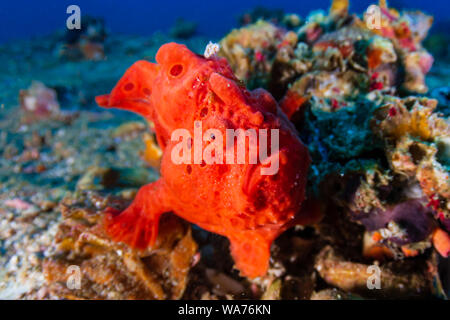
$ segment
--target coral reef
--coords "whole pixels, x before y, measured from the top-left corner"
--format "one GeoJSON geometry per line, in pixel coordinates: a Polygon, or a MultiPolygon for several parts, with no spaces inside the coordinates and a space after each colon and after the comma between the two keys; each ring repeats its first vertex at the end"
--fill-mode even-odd
{"type": "Polygon", "coordinates": [[[433,280],[436,276],[436,270],[430,267],[431,261],[421,261],[405,264],[391,264],[380,267],[380,287],[384,290],[371,290],[367,285],[367,271],[370,265],[366,264],[351,262],[338,256],[331,247],[325,247],[316,258],[315,268],[323,279],[328,283],[344,291],[364,296],[384,298],[394,296],[406,298],[418,297],[430,294],[433,290],[433,280]]]}
{"type": "Polygon", "coordinates": [[[405,90],[410,92],[423,93],[428,90],[423,79],[433,63],[433,57],[420,45],[431,26],[432,18],[420,12],[398,12],[380,5],[381,19],[379,27],[371,27],[368,14],[361,18],[356,15],[348,13],[348,1],[334,1],[328,15],[321,11],[312,12],[295,31],[288,31],[281,26],[268,22],[259,22],[234,31],[224,38],[221,42],[223,49],[220,54],[227,58],[239,78],[252,85],[252,78],[261,77],[265,80],[256,84],[267,87],[276,98],[281,98],[284,94],[283,109],[291,116],[311,96],[336,99],[335,105],[353,95],[374,90],[389,92],[393,90],[405,90]]]}
{"type": "MultiPolygon", "coordinates": [[[[429,255],[432,245],[444,257],[448,256],[449,244],[448,215],[449,183],[448,150],[449,124],[447,115],[438,111],[436,100],[406,95],[426,92],[425,78],[434,60],[421,45],[432,23],[432,18],[420,12],[398,12],[381,2],[381,27],[376,29],[369,28],[369,14],[361,18],[348,14],[348,1],[334,1],[329,13],[317,12],[310,15],[290,39],[294,40],[280,45],[281,39],[265,35],[264,30],[270,30],[270,35],[284,35],[292,33],[278,25],[261,21],[232,32],[221,41],[222,49],[219,54],[228,58],[241,80],[251,85],[254,78],[261,77],[265,80],[258,83],[269,89],[273,95],[281,100],[281,106],[299,130],[302,138],[307,144],[313,160],[309,180],[309,199],[321,199],[325,219],[317,226],[319,233],[327,238],[349,261],[398,261],[399,266],[413,257],[429,255]],[[255,55],[255,50],[273,59],[259,61],[255,55]],[[344,245],[347,232],[353,233],[353,239],[344,245]],[[340,238],[328,235],[336,231],[340,238]]],[[[350,292],[358,292],[352,288],[341,287],[321,274],[328,283],[350,292]]]]}

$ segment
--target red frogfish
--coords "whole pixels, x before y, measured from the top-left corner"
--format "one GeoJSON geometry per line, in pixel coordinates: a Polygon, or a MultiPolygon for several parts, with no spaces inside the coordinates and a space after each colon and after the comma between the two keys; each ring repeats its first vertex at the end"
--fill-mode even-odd
{"type": "Polygon", "coordinates": [[[157,64],[139,60],[127,70],[110,94],[99,96],[95,99],[100,106],[124,109],[137,113],[153,123],[158,143],[163,151],[159,180],[142,187],[129,207],[121,212],[108,208],[105,217],[105,229],[114,240],[123,242],[137,249],[146,249],[154,244],[158,231],[158,222],[163,213],[172,212],[184,219],[206,230],[227,237],[230,242],[230,250],[236,266],[243,276],[253,278],[264,275],[268,271],[270,256],[270,247],[273,240],[288,228],[301,222],[300,208],[305,197],[306,176],[310,161],[308,151],[299,138],[295,129],[283,113],[270,93],[262,89],[249,91],[237,80],[226,60],[214,55],[208,58],[193,53],[186,46],[170,42],[160,48],[156,56],[157,64]]]}

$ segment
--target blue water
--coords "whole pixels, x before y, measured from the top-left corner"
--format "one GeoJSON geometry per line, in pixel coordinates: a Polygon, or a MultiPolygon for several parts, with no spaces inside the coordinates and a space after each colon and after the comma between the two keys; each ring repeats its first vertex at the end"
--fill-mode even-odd
{"type": "MultiPolygon", "coordinates": [[[[237,24],[237,18],[241,13],[258,5],[263,5],[269,8],[279,8],[305,16],[311,10],[328,8],[331,0],[267,0],[263,1],[253,0],[223,0],[219,1],[191,0],[165,0],[161,1],[149,0],[71,0],[0,0],[0,42],[18,38],[26,38],[49,33],[55,30],[64,28],[67,17],[66,10],[67,6],[74,4],[80,6],[82,14],[104,17],[108,28],[112,32],[145,35],[151,34],[156,31],[167,31],[173,24],[176,18],[180,17],[197,22],[201,34],[211,37],[221,37],[237,24]]],[[[431,14],[435,16],[436,20],[446,20],[450,11],[450,0],[390,0],[390,6],[397,7],[416,8],[431,14]]],[[[351,12],[360,12],[377,1],[361,0],[352,0],[351,5],[351,12]]]]}

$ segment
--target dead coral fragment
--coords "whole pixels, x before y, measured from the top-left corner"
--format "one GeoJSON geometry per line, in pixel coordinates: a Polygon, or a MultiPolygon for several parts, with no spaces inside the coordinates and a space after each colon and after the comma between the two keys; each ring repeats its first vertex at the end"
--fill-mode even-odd
{"type": "Polygon", "coordinates": [[[65,123],[69,123],[75,119],[80,114],[77,112],[65,112],[61,111],[59,103],[57,99],[57,94],[55,90],[46,86],[42,83],[38,81],[33,81],[31,85],[28,89],[20,90],[19,94],[19,98],[21,113],[21,122],[25,124],[30,124],[41,121],[60,121],[65,123]]]}
{"type": "Polygon", "coordinates": [[[154,180],[158,177],[155,173],[145,168],[115,168],[94,166],[86,170],[85,174],[78,181],[76,186],[77,190],[111,190],[121,188],[138,188],[150,180],[154,180]]]}
{"type": "Polygon", "coordinates": [[[148,133],[144,133],[142,136],[145,144],[145,149],[141,154],[141,156],[145,162],[149,164],[150,166],[154,168],[159,169],[162,156],[162,151],[161,149],[156,142],[154,136],[148,133]]]}
{"type": "Polygon", "coordinates": [[[56,91],[45,86],[43,83],[35,81],[28,89],[20,91],[19,96],[20,106],[23,112],[22,121],[26,123],[30,123],[32,122],[56,117],[60,111],[60,107],[57,100],[56,91]]]}
{"type": "Polygon", "coordinates": [[[395,297],[422,297],[430,295],[432,286],[430,278],[427,274],[426,264],[419,266],[413,271],[408,268],[401,272],[385,266],[379,266],[380,274],[380,290],[370,290],[368,287],[368,278],[374,273],[367,270],[371,266],[365,264],[347,261],[337,255],[331,247],[327,245],[317,257],[315,268],[323,279],[329,284],[347,292],[357,293],[366,296],[373,296],[394,298],[395,297]]]}
{"type": "Polygon", "coordinates": [[[260,20],[256,23],[240,29],[236,29],[220,41],[220,48],[219,55],[227,59],[237,78],[246,82],[251,86],[257,87],[266,85],[270,79],[272,68],[277,50],[285,45],[296,43],[297,39],[294,33],[289,33],[271,23],[260,20]]]}
{"type": "Polygon", "coordinates": [[[61,205],[63,220],[59,227],[55,240],[56,253],[48,258],[43,265],[50,297],[70,299],[178,299],[183,295],[188,279],[188,275],[193,257],[197,250],[197,246],[191,236],[190,227],[175,216],[168,214],[163,217],[160,224],[160,230],[155,247],[144,252],[139,252],[131,249],[127,246],[110,240],[103,230],[101,222],[102,210],[106,205],[125,206],[124,201],[119,199],[113,200],[91,194],[90,196],[78,198],[66,198],[61,205]],[[66,284],[71,274],[66,272],[70,266],[78,266],[81,273],[81,280],[80,289],[69,289],[66,284]]]}
{"type": "Polygon", "coordinates": [[[439,136],[448,136],[450,133],[450,127],[443,118],[439,117],[438,113],[433,113],[437,105],[437,101],[433,99],[411,97],[403,99],[387,97],[385,105],[380,108],[375,115],[375,119],[380,120],[373,124],[373,130],[387,137],[399,138],[405,135],[410,135],[421,139],[427,141],[439,136]]]}

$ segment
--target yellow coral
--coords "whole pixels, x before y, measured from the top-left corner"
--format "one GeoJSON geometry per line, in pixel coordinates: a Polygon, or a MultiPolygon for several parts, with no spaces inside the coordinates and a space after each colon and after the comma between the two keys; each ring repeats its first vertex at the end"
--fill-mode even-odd
{"type": "Polygon", "coordinates": [[[406,100],[394,99],[379,110],[379,113],[384,114],[384,119],[380,124],[379,129],[382,136],[388,136],[397,139],[407,134],[421,139],[427,141],[438,136],[448,136],[450,133],[449,125],[441,118],[433,112],[437,105],[437,101],[432,99],[423,99],[407,98],[406,100]],[[408,110],[407,105],[412,105],[411,110],[408,110]]]}
{"type": "Polygon", "coordinates": [[[155,141],[152,135],[148,133],[144,133],[143,136],[143,140],[145,144],[146,147],[142,154],[143,159],[151,166],[157,168],[159,168],[162,155],[162,151],[155,141]]]}

